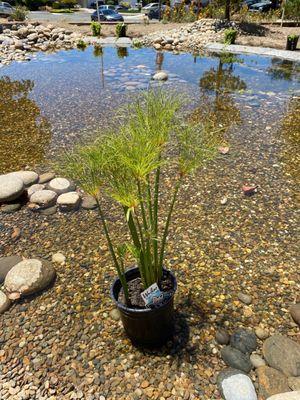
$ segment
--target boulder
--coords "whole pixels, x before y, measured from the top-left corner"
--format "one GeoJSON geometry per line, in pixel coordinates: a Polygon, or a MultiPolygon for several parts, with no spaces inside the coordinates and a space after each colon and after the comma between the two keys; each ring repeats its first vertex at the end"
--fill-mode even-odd
{"type": "Polygon", "coordinates": [[[4,313],[10,306],[11,302],[7,296],[4,292],[0,290],[0,314],[4,313]]]}
{"type": "Polygon", "coordinates": [[[168,78],[168,74],[166,72],[162,71],[158,72],[153,75],[153,80],[164,81],[166,81],[168,78]]]}
{"type": "Polygon", "coordinates": [[[257,346],[257,342],[256,335],[250,330],[248,330],[240,328],[235,332],[231,335],[230,344],[233,347],[237,349],[246,354],[249,354],[256,350],[257,346]]]}
{"type": "Polygon", "coordinates": [[[284,336],[278,335],[273,335],[266,340],[263,345],[263,354],[266,361],[268,365],[282,372],[288,376],[300,376],[300,345],[294,341],[284,336]]]}
{"type": "Polygon", "coordinates": [[[51,180],[48,185],[48,188],[53,191],[60,195],[61,194],[73,191],[75,190],[75,185],[67,179],[58,177],[51,180]]]}
{"type": "Polygon", "coordinates": [[[217,378],[217,382],[218,388],[224,400],[257,400],[257,396],[253,384],[251,380],[247,375],[236,369],[229,368],[220,372],[217,378]]]}
{"type": "Polygon", "coordinates": [[[59,196],[57,199],[57,203],[61,211],[70,211],[78,209],[80,202],[80,197],[77,192],[67,192],[69,193],[64,193],[60,195],[59,196]]]}
{"type": "Polygon", "coordinates": [[[263,366],[256,369],[259,383],[259,395],[263,400],[273,395],[278,393],[287,392],[290,390],[288,384],[287,377],[283,374],[275,369],[267,366],[263,366]]]}
{"type": "Polygon", "coordinates": [[[300,327],[300,303],[299,303],[292,305],[290,308],[290,313],[295,323],[297,323],[300,327]]]}
{"type": "Polygon", "coordinates": [[[22,261],[14,266],[7,274],[4,283],[5,289],[10,293],[18,293],[21,295],[27,295],[35,293],[40,291],[45,288],[54,280],[55,276],[55,271],[51,264],[47,261],[38,259],[28,259],[22,261]]]}
{"type": "Polygon", "coordinates": [[[1,284],[4,280],[8,272],[17,264],[22,261],[22,258],[20,256],[14,255],[13,256],[1,257],[0,258],[0,282],[1,284]]]}
{"type": "Polygon", "coordinates": [[[243,371],[247,373],[252,369],[252,364],[251,364],[249,356],[247,355],[235,348],[230,346],[226,346],[221,349],[221,355],[224,362],[230,367],[243,371]]]}
{"type": "Polygon", "coordinates": [[[0,203],[2,202],[6,202],[14,200],[18,198],[23,193],[24,189],[24,184],[23,180],[15,176],[7,175],[0,175],[0,203]]]}
{"type": "Polygon", "coordinates": [[[20,171],[12,172],[6,175],[10,176],[14,176],[19,178],[23,180],[25,186],[28,187],[36,183],[37,183],[38,179],[39,178],[37,173],[33,171],[22,170],[20,171]]]}
{"type": "Polygon", "coordinates": [[[57,195],[54,191],[48,190],[39,190],[31,195],[30,200],[33,203],[37,204],[39,209],[40,208],[47,208],[53,206],[56,202],[57,195]]]}
{"type": "Polygon", "coordinates": [[[300,398],[300,391],[293,391],[295,392],[290,392],[277,394],[270,397],[266,400],[299,400],[300,398]]]}

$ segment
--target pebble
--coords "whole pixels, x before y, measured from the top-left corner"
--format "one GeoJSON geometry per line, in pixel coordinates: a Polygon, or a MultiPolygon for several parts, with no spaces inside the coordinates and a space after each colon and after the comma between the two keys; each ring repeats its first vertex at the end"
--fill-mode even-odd
{"type": "Polygon", "coordinates": [[[66,258],[62,253],[59,252],[52,255],[52,262],[63,265],[65,264],[66,258]]]}
{"type": "Polygon", "coordinates": [[[66,179],[64,178],[59,177],[52,179],[48,184],[48,188],[53,191],[59,195],[69,192],[71,192],[75,190],[75,187],[73,183],[66,179]]]}
{"type": "Polygon", "coordinates": [[[97,207],[97,203],[93,196],[85,195],[82,197],[82,201],[81,206],[83,209],[90,210],[95,209],[97,207]]]}
{"type": "Polygon", "coordinates": [[[58,196],[57,201],[57,203],[61,211],[65,212],[68,211],[73,211],[78,209],[81,200],[80,197],[77,192],[67,192],[69,193],[64,193],[58,196]]]}
{"type": "Polygon", "coordinates": [[[247,373],[252,369],[252,365],[250,361],[250,359],[248,355],[235,348],[230,346],[226,346],[221,349],[221,356],[224,362],[230,367],[243,371],[247,373]]]}
{"type": "Polygon", "coordinates": [[[230,335],[223,329],[219,329],[216,333],[216,336],[215,336],[217,343],[221,344],[222,345],[227,345],[229,343],[230,339],[230,335]]]}
{"type": "Polygon", "coordinates": [[[255,329],[255,333],[258,338],[262,340],[264,340],[269,337],[269,332],[266,330],[260,327],[258,327],[255,329]]]}
{"type": "Polygon", "coordinates": [[[220,202],[222,206],[223,205],[226,205],[228,201],[227,197],[223,197],[220,202]]]}
{"type": "Polygon", "coordinates": [[[166,81],[168,78],[168,74],[166,72],[162,71],[161,71],[159,72],[158,72],[154,74],[152,79],[154,80],[161,81],[166,81]]]}
{"type": "Polygon", "coordinates": [[[256,350],[257,346],[257,340],[255,335],[251,330],[240,328],[235,332],[231,335],[230,344],[233,347],[237,349],[246,354],[249,354],[256,350]]]}
{"type": "Polygon", "coordinates": [[[120,320],[120,313],[118,309],[113,309],[110,313],[110,317],[114,320],[116,321],[120,320]]]}
{"type": "Polygon", "coordinates": [[[250,295],[240,292],[238,294],[238,299],[242,302],[247,305],[250,305],[252,302],[252,297],[250,295]]]}
{"type": "Polygon", "coordinates": [[[264,361],[263,358],[256,354],[251,354],[250,356],[250,360],[254,368],[258,368],[262,366],[266,365],[265,359],[264,361]]]}
{"type": "Polygon", "coordinates": [[[47,183],[53,179],[55,178],[55,173],[51,172],[46,172],[48,173],[41,174],[39,177],[39,184],[42,184],[47,183]]]}

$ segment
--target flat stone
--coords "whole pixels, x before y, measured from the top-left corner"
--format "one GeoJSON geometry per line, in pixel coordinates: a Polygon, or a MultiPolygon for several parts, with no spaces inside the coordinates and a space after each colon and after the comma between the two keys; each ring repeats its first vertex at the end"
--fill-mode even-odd
{"type": "Polygon", "coordinates": [[[252,364],[254,368],[258,368],[262,366],[265,366],[266,364],[265,360],[263,360],[263,358],[256,354],[251,354],[250,357],[251,364],[252,364]]]}
{"type": "Polygon", "coordinates": [[[290,313],[295,323],[297,323],[300,327],[300,303],[299,303],[292,305],[290,308],[290,313]]]}
{"type": "Polygon", "coordinates": [[[168,78],[168,74],[166,72],[162,71],[155,73],[152,78],[154,80],[162,81],[166,81],[168,78]]]}
{"type": "Polygon", "coordinates": [[[256,371],[258,376],[259,386],[259,395],[264,399],[268,398],[268,397],[278,393],[287,392],[290,390],[288,384],[287,377],[283,374],[275,369],[267,366],[261,366],[256,371]]]}
{"type": "Polygon", "coordinates": [[[19,210],[21,207],[21,203],[10,203],[8,204],[4,204],[0,207],[0,211],[4,213],[12,213],[19,210]]]}
{"type": "Polygon", "coordinates": [[[241,328],[235,332],[231,335],[230,344],[233,347],[237,349],[246,354],[249,354],[256,350],[257,346],[257,340],[255,334],[250,330],[249,330],[241,328]]]}
{"type": "Polygon", "coordinates": [[[54,205],[56,201],[57,195],[54,191],[50,190],[41,190],[34,193],[33,194],[30,198],[31,202],[36,204],[41,208],[46,208],[50,207],[54,205]]]}
{"type": "Polygon", "coordinates": [[[10,300],[4,292],[0,290],[0,314],[5,313],[3,312],[7,311],[10,306],[11,302],[10,300]]]}
{"type": "Polygon", "coordinates": [[[12,172],[7,175],[11,176],[14,176],[19,178],[22,180],[23,180],[25,186],[28,187],[38,182],[39,177],[37,173],[33,171],[21,170],[20,171],[12,172]]]}
{"type": "Polygon", "coordinates": [[[43,184],[48,182],[55,178],[55,173],[53,172],[48,172],[41,174],[39,177],[39,184],[43,184]]]}
{"type": "Polygon", "coordinates": [[[216,338],[215,336],[217,343],[218,343],[222,345],[227,345],[229,343],[230,339],[230,335],[223,329],[219,329],[216,333],[216,338]]]}
{"type": "Polygon", "coordinates": [[[27,189],[27,193],[30,198],[32,194],[40,190],[41,190],[45,189],[45,185],[41,184],[35,184],[31,186],[27,189]]]}
{"type": "Polygon", "coordinates": [[[282,372],[288,376],[300,376],[300,345],[294,341],[284,336],[278,335],[274,335],[269,338],[264,342],[263,347],[263,354],[267,364],[276,369],[282,372]]]}
{"type": "Polygon", "coordinates": [[[250,295],[240,292],[238,294],[238,299],[242,302],[247,305],[250,305],[252,302],[252,297],[250,295]]]}
{"type": "Polygon", "coordinates": [[[13,176],[9,174],[5,175],[0,175],[0,203],[2,202],[6,202],[14,200],[21,196],[24,190],[24,184],[23,180],[15,176],[13,176]]]}
{"type": "Polygon", "coordinates": [[[27,295],[35,293],[40,291],[48,286],[52,282],[55,277],[55,271],[51,264],[47,261],[38,259],[28,259],[22,261],[14,266],[8,273],[5,278],[4,284],[5,288],[8,292],[15,293],[20,293],[20,295],[27,295]]]}
{"type": "Polygon", "coordinates": [[[13,256],[1,257],[0,258],[0,282],[1,284],[4,280],[8,272],[17,264],[22,261],[22,258],[20,256],[14,255],[13,256]]]}
{"type": "Polygon", "coordinates": [[[53,191],[60,195],[61,194],[73,191],[75,190],[75,185],[68,180],[64,178],[59,178],[59,177],[51,180],[48,185],[48,188],[53,191]]]}
{"type": "Polygon", "coordinates": [[[229,368],[220,372],[217,378],[217,382],[218,388],[224,400],[257,400],[257,396],[252,382],[250,378],[245,374],[238,370],[229,368]]]}
{"type": "Polygon", "coordinates": [[[230,346],[226,346],[221,349],[221,356],[224,362],[230,367],[243,371],[247,373],[252,369],[252,365],[250,361],[250,359],[248,355],[235,348],[230,346]]]}
{"type": "Polygon", "coordinates": [[[300,391],[300,377],[289,377],[288,380],[288,384],[290,388],[294,391],[300,391]]]}
{"type": "Polygon", "coordinates": [[[297,391],[293,392],[289,392],[277,394],[270,397],[266,400],[299,400],[300,398],[300,391],[297,391]]]}
{"type": "Polygon", "coordinates": [[[258,327],[255,329],[255,333],[258,338],[262,340],[264,340],[269,337],[269,332],[266,330],[260,327],[258,327]]]}
{"type": "Polygon", "coordinates": [[[81,207],[84,209],[88,210],[95,209],[97,207],[97,203],[93,196],[88,195],[84,195],[82,199],[81,207]]]}
{"type": "Polygon", "coordinates": [[[69,193],[64,193],[60,195],[57,199],[57,203],[61,211],[70,211],[78,209],[81,199],[77,192],[67,192],[69,193]]]}
{"type": "Polygon", "coordinates": [[[50,207],[45,209],[39,209],[37,210],[39,214],[46,216],[50,216],[55,214],[57,211],[57,207],[55,206],[50,207]]]}

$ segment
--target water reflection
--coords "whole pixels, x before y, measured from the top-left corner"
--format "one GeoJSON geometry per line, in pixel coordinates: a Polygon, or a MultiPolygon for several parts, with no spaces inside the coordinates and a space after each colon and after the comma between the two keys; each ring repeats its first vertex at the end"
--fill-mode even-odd
{"type": "Polygon", "coordinates": [[[117,47],[117,53],[118,57],[122,59],[123,58],[128,57],[129,53],[128,55],[128,48],[126,47],[117,47]]]}
{"type": "Polygon", "coordinates": [[[234,75],[234,62],[236,62],[236,58],[228,55],[219,57],[219,59],[217,68],[212,67],[207,71],[205,71],[199,81],[200,90],[201,92],[200,103],[192,115],[192,119],[199,120],[209,120],[212,125],[223,128],[223,133],[224,135],[233,124],[241,122],[240,111],[234,99],[230,94],[237,91],[245,90],[247,87],[246,83],[238,75],[234,75]]]}
{"type": "Polygon", "coordinates": [[[271,65],[267,70],[267,72],[271,75],[272,79],[292,81],[293,77],[295,76],[297,72],[300,72],[300,66],[295,63],[289,60],[288,60],[273,58],[271,61],[271,65]]]}
{"type": "Polygon", "coordinates": [[[34,88],[34,82],[31,80],[13,80],[5,75],[0,80],[0,174],[9,170],[21,168],[28,164],[32,165],[40,162],[43,158],[51,138],[50,128],[45,118],[41,116],[41,111],[35,101],[29,98],[29,94],[34,88]]]}

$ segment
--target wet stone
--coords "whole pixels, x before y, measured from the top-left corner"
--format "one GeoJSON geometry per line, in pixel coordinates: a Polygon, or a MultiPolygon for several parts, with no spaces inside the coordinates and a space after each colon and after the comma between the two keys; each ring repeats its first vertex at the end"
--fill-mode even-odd
{"type": "Polygon", "coordinates": [[[247,373],[252,369],[252,364],[251,364],[249,356],[247,355],[235,348],[230,346],[226,346],[221,349],[221,355],[224,362],[230,367],[243,371],[247,373]]]}

